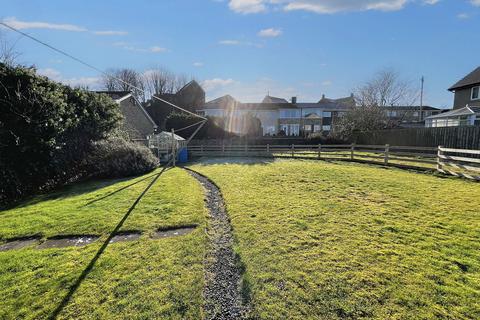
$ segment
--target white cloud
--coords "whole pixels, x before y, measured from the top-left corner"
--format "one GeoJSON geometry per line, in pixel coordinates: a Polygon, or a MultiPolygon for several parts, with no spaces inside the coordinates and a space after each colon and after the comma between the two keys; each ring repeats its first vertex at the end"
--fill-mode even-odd
{"type": "Polygon", "coordinates": [[[207,91],[215,90],[222,87],[225,87],[234,83],[235,81],[232,79],[231,78],[227,79],[217,78],[212,78],[214,79],[209,79],[202,82],[202,87],[207,91]]]}
{"type": "Polygon", "coordinates": [[[31,22],[23,21],[19,20],[14,17],[9,17],[1,20],[6,24],[12,27],[20,30],[31,29],[48,29],[68,31],[79,32],[84,32],[88,30],[83,27],[75,25],[69,24],[58,24],[43,22],[31,22]]]}
{"type": "MultiPolygon", "coordinates": [[[[267,93],[273,96],[283,97],[289,100],[291,96],[295,96],[299,93],[295,88],[283,85],[267,77],[263,77],[251,82],[230,81],[223,85],[208,87],[203,86],[207,94],[208,100],[229,94],[241,102],[261,102],[267,93]]],[[[304,95],[303,98],[310,99],[304,95]]]]}
{"type": "Polygon", "coordinates": [[[193,65],[195,67],[203,67],[204,65],[204,63],[200,62],[194,62],[193,65]]]}
{"type": "Polygon", "coordinates": [[[125,31],[117,31],[109,30],[105,30],[103,31],[93,31],[92,33],[96,35],[105,36],[126,35],[129,33],[125,31]]]}
{"type": "MultiPolygon", "coordinates": [[[[36,29],[40,29],[57,30],[75,32],[85,32],[90,31],[86,28],[81,26],[70,24],[61,24],[45,22],[25,21],[18,20],[16,17],[7,17],[1,21],[10,26],[19,30],[36,29]]],[[[96,31],[91,31],[91,33],[95,35],[104,36],[126,35],[129,33],[125,31],[105,30],[98,30],[96,31]]]]}
{"type": "Polygon", "coordinates": [[[285,11],[300,10],[311,11],[316,13],[325,14],[329,14],[344,11],[360,11],[371,10],[390,11],[401,10],[406,4],[408,0],[361,0],[363,1],[343,0],[336,1],[328,0],[296,0],[291,2],[284,7],[285,11]]]}
{"type": "Polygon", "coordinates": [[[137,46],[132,45],[127,42],[119,41],[121,42],[116,42],[112,44],[115,46],[120,47],[125,50],[137,52],[146,53],[150,52],[153,53],[161,53],[166,52],[169,50],[168,49],[158,46],[153,46],[147,49],[148,48],[135,47],[137,46]]]}
{"type": "Polygon", "coordinates": [[[74,87],[78,87],[78,86],[94,88],[99,86],[101,78],[97,77],[79,77],[67,78],[63,77],[61,73],[57,70],[52,68],[47,68],[43,69],[36,70],[38,74],[45,76],[54,81],[60,82],[67,85],[74,87]]]}
{"type": "Polygon", "coordinates": [[[250,42],[249,41],[231,40],[222,40],[218,42],[219,44],[229,46],[251,46],[259,48],[263,47],[262,46],[262,44],[250,42]]]}
{"type": "Polygon", "coordinates": [[[240,45],[241,43],[240,41],[236,40],[223,40],[219,41],[219,44],[226,45],[240,45]]]}
{"type": "Polygon", "coordinates": [[[230,0],[229,4],[229,8],[234,11],[238,13],[247,14],[264,12],[267,8],[265,2],[267,1],[263,0],[230,0]]]}
{"type": "Polygon", "coordinates": [[[480,0],[471,0],[471,4],[475,6],[480,6],[480,0]]]}
{"type": "Polygon", "coordinates": [[[159,53],[168,51],[166,50],[168,49],[159,46],[154,46],[150,48],[150,51],[154,53],[159,53]]]}
{"type": "MultiPolygon", "coordinates": [[[[283,8],[286,11],[291,11],[300,10],[313,12],[321,14],[331,14],[346,11],[365,11],[369,10],[388,11],[394,11],[403,9],[408,3],[417,2],[424,4],[433,5],[441,0],[230,0],[229,5],[230,9],[238,13],[247,14],[266,12],[271,6],[283,8]]],[[[480,0],[471,0],[473,4],[480,5],[480,0]]]]}
{"type": "Polygon", "coordinates": [[[258,36],[263,37],[277,37],[281,35],[283,33],[281,29],[269,28],[268,29],[264,29],[258,32],[258,36]]]}
{"type": "Polygon", "coordinates": [[[459,13],[458,15],[457,13],[457,18],[463,20],[469,19],[470,17],[471,16],[467,13],[459,13]]]}
{"type": "Polygon", "coordinates": [[[330,86],[334,83],[330,80],[326,80],[322,82],[321,85],[324,86],[330,86]]]}

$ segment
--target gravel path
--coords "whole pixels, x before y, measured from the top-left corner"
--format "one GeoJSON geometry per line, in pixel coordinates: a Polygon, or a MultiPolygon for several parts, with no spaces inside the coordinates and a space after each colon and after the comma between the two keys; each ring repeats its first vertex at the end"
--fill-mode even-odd
{"type": "Polygon", "coordinates": [[[241,286],[241,277],[239,269],[235,262],[235,255],[232,248],[233,242],[232,228],[227,214],[222,196],[218,187],[207,178],[195,172],[189,170],[190,174],[198,180],[204,187],[206,191],[206,205],[209,210],[210,218],[207,231],[210,243],[206,258],[206,283],[204,293],[205,300],[204,305],[205,319],[246,319],[248,309],[242,302],[242,298],[240,290],[241,286]]]}

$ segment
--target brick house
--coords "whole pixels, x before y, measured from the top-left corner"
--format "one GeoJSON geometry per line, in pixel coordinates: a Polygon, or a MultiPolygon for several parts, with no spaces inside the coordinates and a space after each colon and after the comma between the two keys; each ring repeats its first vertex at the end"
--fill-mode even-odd
{"type": "Polygon", "coordinates": [[[157,131],[157,126],[153,120],[137,99],[133,95],[130,91],[97,91],[97,93],[106,95],[119,104],[121,112],[124,118],[122,124],[122,128],[129,136],[131,140],[145,140],[152,136],[157,131]]]}
{"type": "MultiPolygon", "coordinates": [[[[171,93],[159,95],[160,98],[188,110],[193,111],[196,106],[205,104],[205,92],[196,80],[192,80],[175,93],[171,93]]],[[[153,98],[145,103],[145,109],[158,126],[160,130],[165,130],[165,120],[168,116],[168,115],[177,110],[168,104],[153,98]]]]}
{"type": "Polygon", "coordinates": [[[290,102],[284,99],[267,95],[261,103],[243,103],[238,101],[229,95],[227,95],[198,106],[196,112],[201,115],[205,116],[223,118],[226,130],[239,134],[246,134],[243,131],[244,126],[242,120],[245,116],[250,115],[260,120],[262,132],[264,136],[274,136],[278,135],[295,136],[306,136],[316,133],[326,133],[330,132],[336,119],[356,104],[353,95],[345,98],[335,99],[330,99],[323,96],[321,100],[315,103],[304,103],[298,102],[295,96],[290,102]]]}

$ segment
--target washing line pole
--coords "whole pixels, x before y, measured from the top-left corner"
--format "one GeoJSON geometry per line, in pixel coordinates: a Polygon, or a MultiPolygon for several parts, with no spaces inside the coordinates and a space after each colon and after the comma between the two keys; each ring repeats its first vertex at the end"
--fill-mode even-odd
{"type": "MultiPolygon", "coordinates": [[[[127,85],[129,88],[137,90],[145,94],[145,90],[134,85],[120,78],[114,76],[89,63],[86,62],[68,53],[49,44],[15,28],[4,22],[0,20],[0,24],[7,28],[28,38],[52,50],[77,62],[89,68],[98,72],[106,77],[127,85]]],[[[191,127],[198,124],[199,126],[188,139],[186,144],[188,144],[208,120],[208,119],[195,113],[180,107],[174,104],[159,97],[154,94],[152,98],[162,102],[185,113],[186,113],[203,120],[187,127],[191,127]]]]}

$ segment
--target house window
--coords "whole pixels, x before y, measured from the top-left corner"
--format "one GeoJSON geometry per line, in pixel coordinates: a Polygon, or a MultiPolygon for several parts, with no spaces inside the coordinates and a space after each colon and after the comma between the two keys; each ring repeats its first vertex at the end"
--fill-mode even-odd
{"type": "Polygon", "coordinates": [[[283,109],[285,110],[280,110],[280,118],[300,118],[300,112],[299,110],[291,109],[283,109]]]}
{"type": "Polygon", "coordinates": [[[414,117],[418,117],[419,116],[419,112],[417,111],[416,110],[413,114],[414,117]]]}
{"type": "Polygon", "coordinates": [[[312,131],[316,132],[320,132],[321,130],[321,126],[319,125],[314,125],[314,130],[312,131]]]}
{"type": "Polygon", "coordinates": [[[322,128],[323,131],[330,131],[331,130],[331,126],[329,125],[323,125],[322,128]]]}
{"type": "Polygon", "coordinates": [[[290,125],[290,135],[294,136],[298,136],[300,132],[299,133],[300,129],[300,125],[298,124],[294,124],[290,125]]]}
{"type": "Polygon", "coordinates": [[[397,117],[397,111],[387,111],[387,116],[390,117],[397,117]]]}
{"type": "Polygon", "coordinates": [[[275,134],[276,130],[274,129],[276,129],[275,126],[266,126],[265,129],[264,134],[267,135],[271,135],[275,134]]]}
{"type": "Polygon", "coordinates": [[[304,125],[304,131],[306,132],[310,132],[312,128],[312,126],[310,125],[304,125]]]}
{"type": "Polygon", "coordinates": [[[479,100],[480,98],[480,86],[476,86],[478,87],[473,87],[471,93],[471,100],[479,100]]]}

